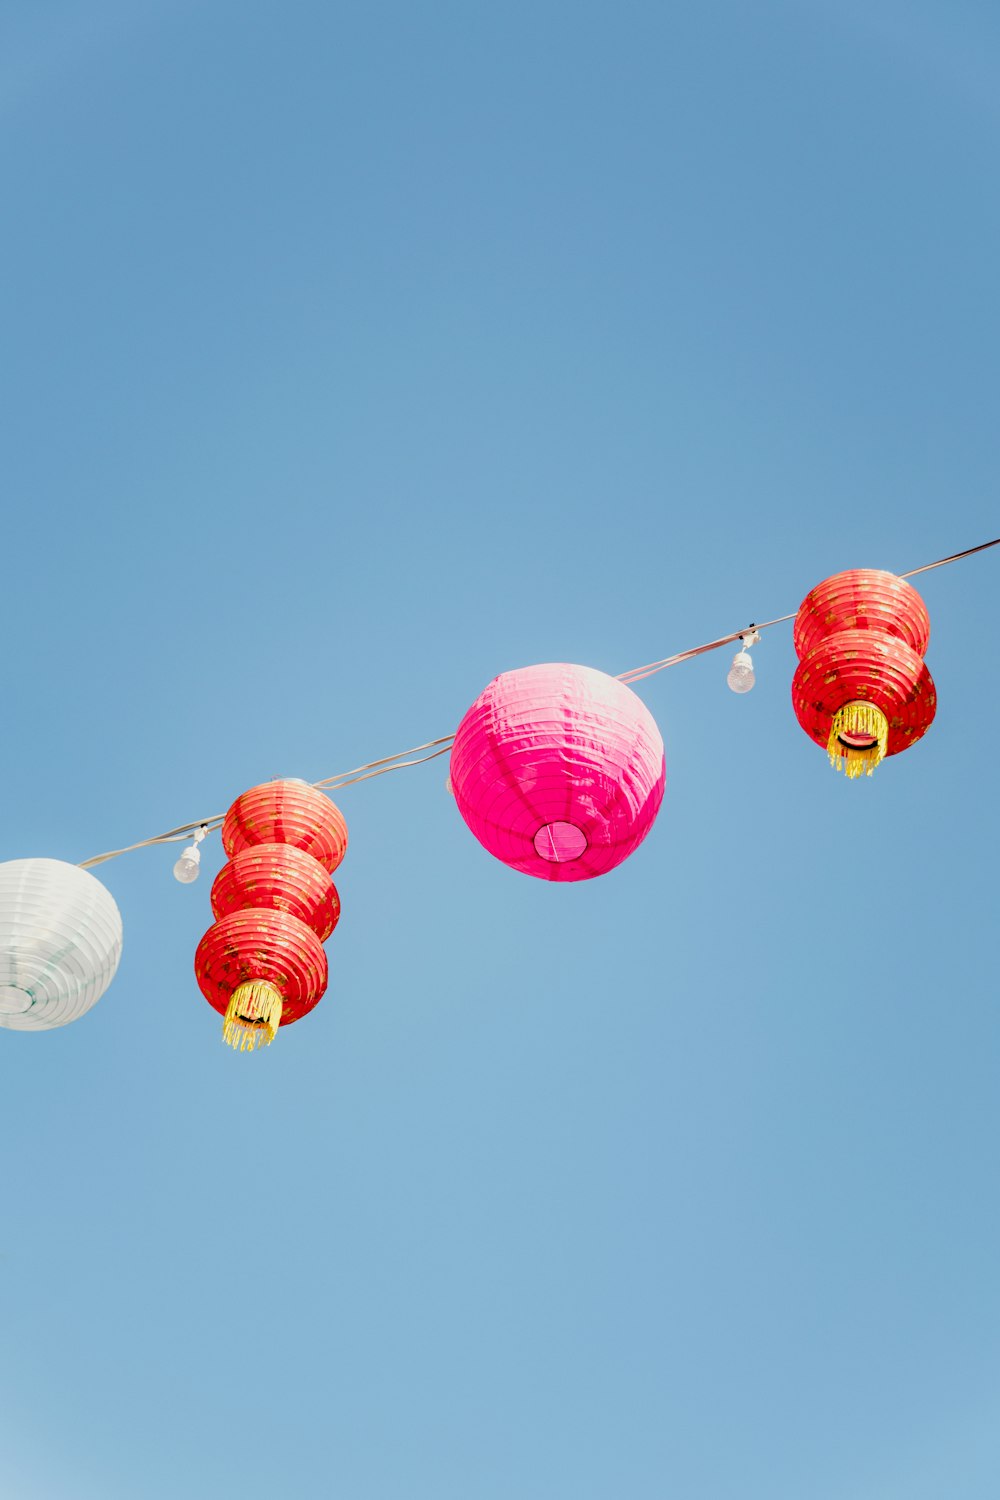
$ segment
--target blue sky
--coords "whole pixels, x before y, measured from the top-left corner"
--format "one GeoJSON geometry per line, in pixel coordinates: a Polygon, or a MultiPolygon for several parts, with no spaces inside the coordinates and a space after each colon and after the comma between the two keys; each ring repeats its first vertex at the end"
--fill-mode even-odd
{"type": "MultiPolygon", "coordinates": [[[[561,658],[617,672],[795,607],[815,581],[846,566],[908,569],[997,534],[1000,15],[970,3],[441,4],[9,3],[0,22],[4,200],[3,376],[8,728],[5,855],[78,859],[226,807],[246,787],[277,774],[318,778],[447,732],[496,671],[561,658]]],[[[996,551],[926,577],[939,717],[922,744],[849,786],[794,723],[790,626],[766,634],[749,697],[730,695],[721,651],[641,684],[667,744],[667,795],[653,834],[618,872],[578,887],[542,885],[491,862],[457,818],[441,761],[341,793],[351,833],[327,999],[260,1056],[231,1055],[191,974],[221,848],[211,839],[196,886],[171,880],[175,848],[132,855],[103,869],[126,926],[116,983],[81,1023],[46,1035],[0,1033],[4,1189],[0,1257],[0,1489],[23,1500],[299,1495],[374,1500],[994,1500],[1000,1460],[995,919],[996,551]]]]}

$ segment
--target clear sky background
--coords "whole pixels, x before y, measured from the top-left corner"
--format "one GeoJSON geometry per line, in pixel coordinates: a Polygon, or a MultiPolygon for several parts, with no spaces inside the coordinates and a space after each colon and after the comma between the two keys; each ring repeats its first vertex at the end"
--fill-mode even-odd
{"type": "MultiPolygon", "coordinates": [[[[617,672],[794,608],[814,582],[846,566],[905,570],[999,534],[1000,11],[972,0],[798,0],[503,4],[194,0],[5,0],[1,22],[5,857],[83,858],[225,807],[247,786],[279,774],[316,779],[448,732],[495,672],[549,659],[617,672]]],[[[335,1497],[355,1500],[995,1500],[1000,1482],[1000,1258],[996,810],[999,549],[924,578],[940,714],[927,739],[859,784],[835,775],[792,717],[790,626],[766,634],[748,698],[726,691],[727,650],[641,684],[666,740],[668,791],[653,834],[619,871],[574,888],[513,875],[476,845],[444,789],[444,759],[341,794],[351,833],[327,999],[260,1056],[231,1054],[191,972],[222,850],[213,837],[196,886],[171,880],[176,848],[130,855],[101,871],[125,919],[125,955],[112,989],[80,1023],[46,1035],[0,1033],[0,1492],[17,1500],[335,1497]]]]}

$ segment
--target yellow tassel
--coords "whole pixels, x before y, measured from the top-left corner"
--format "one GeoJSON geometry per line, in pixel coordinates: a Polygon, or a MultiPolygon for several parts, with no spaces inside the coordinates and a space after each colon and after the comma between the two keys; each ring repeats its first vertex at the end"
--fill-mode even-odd
{"type": "Polygon", "coordinates": [[[831,765],[842,770],[849,779],[871,775],[886,753],[888,726],[885,714],[874,704],[864,701],[854,701],[843,706],[834,717],[828,742],[828,753],[831,765]]]}
{"type": "Polygon", "coordinates": [[[282,998],[277,988],[265,980],[243,982],[232,994],[225,1015],[223,1029],[223,1041],[235,1049],[253,1051],[257,1046],[269,1045],[273,1040],[280,1024],[282,1009],[282,998]]]}

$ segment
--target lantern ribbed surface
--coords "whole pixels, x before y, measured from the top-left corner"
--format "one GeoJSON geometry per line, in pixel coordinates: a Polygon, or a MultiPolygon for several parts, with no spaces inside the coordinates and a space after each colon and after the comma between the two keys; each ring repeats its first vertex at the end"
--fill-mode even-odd
{"type": "Polygon", "coordinates": [[[887,755],[898,753],[920,738],[931,724],[937,704],[933,682],[926,664],[902,639],[858,630],[827,637],[799,664],[793,679],[792,694],[795,713],[803,729],[820,745],[827,746],[835,714],[847,703],[857,701],[869,701],[881,709],[888,723],[887,755]]]}
{"type": "Polygon", "coordinates": [[[0,862],[0,1026],[23,1031],[53,1029],[78,1019],[95,1004],[113,979],[121,956],[123,935],[120,913],[110,893],[91,873],[62,861],[40,858],[0,862]]]}
{"type": "Polygon", "coordinates": [[[930,636],[929,616],[921,596],[906,580],[881,570],[859,569],[836,574],[814,587],[801,604],[795,619],[793,637],[796,654],[802,659],[826,637],[849,630],[863,630],[901,639],[922,657],[926,652],[930,636]]]}
{"type": "Polygon", "coordinates": [[[315,933],[296,917],[274,910],[250,908],[227,915],[210,928],[199,944],[195,958],[195,972],[202,994],[216,1010],[225,1015],[233,991],[248,981],[265,981],[279,992],[283,1001],[280,1025],[289,1025],[306,1014],[319,1002],[326,988],[328,976],[326,953],[315,933]]]}
{"type": "Polygon", "coordinates": [[[286,912],[308,925],[322,942],[332,934],[340,915],[340,900],[334,883],[321,863],[296,847],[285,844],[259,844],[243,850],[221,869],[212,887],[211,898],[213,912],[218,919],[243,908],[267,908],[286,912]]]}
{"type": "Polygon", "coordinates": [[[195,963],[197,981],[208,1001],[223,1014],[223,1041],[242,1052],[270,1044],[280,1027],[298,1019],[315,1006],[327,988],[327,958],[321,942],[331,934],[340,916],[340,901],[329,873],[340,864],[347,847],[347,825],[331,799],[299,780],[277,780],[254,787],[235,800],[223,821],[222,842],[231,859],[212,884],[212,909],[218,920],[198,945],[195,963]]]}
{"type": "Polygon", "coordinates": [[[224,850],[231,857],[245,849],[260,844],[282,843],[293,846],[313,856],[330,874],[338,867],[346,853],[348,838],[346,822],[336,805],[325,795],[302,781],[287,779],[269,782],[254,787],[240,796],[229,810],[223,823],[221,834],[224,850]]]}
{"type": "Polygon", "coordinates": [[[542,664],[504,673],[493,680],[462,718],[451,753],[450,780],[459,812],[477,839],[490,853],[513,869],[551,881],[576,881],[602,875],[625,860],[645,838],[659,810],[665,787],[665,764],[662,739],[652,715],[637,694],[616,679],[588,667],[566,664],[542,664]]]}
{"type": "Polygon", "coordinates": [[[831,764],[851,778],[872,773],[884,756],[897,754],[923,736],[935,716],[936,698],[934,684],[922,657],[930,637],[930,619],[920,595],[905,580],[879,570],[852,570],[829,577],[808,593],[795,618],[794,643],[800,661],[792,683],[793,708],[803,730],[827,749],[831,764]]]}

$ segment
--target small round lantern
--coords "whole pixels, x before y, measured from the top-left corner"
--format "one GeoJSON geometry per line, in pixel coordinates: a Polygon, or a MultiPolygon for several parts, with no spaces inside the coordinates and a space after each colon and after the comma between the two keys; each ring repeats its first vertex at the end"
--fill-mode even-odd
{"type": "Polygon", "coordinates": [[[882,570],[850,570],[831,576],[812,589],[800,606],[793,627],[793,639],[797,657],[804,658],[825,638],[846,630],[860,630],[901,639],[921,657],[926,653],[930,636],[930,620],[923,599],[908,581],[882,570]]]}
{"type": "Polygon", "coordinates": [[[665,788],[665,764],[662,740],[652,715],[635,693],[616,679],[588,667],[565,664],[545,664],[503,673],[491,682],[461,720],[450,756],[450,782],[459,811],[476,838],[494,856],[515,870],[551,881],[577,881],[602,875],[625,860],[642,842],[656,818],[665,788]]]}
{"type": "Polygon", "coordinates": [[[74,865],[53,859],[29,858],[0,863],[0,1027],[17,1030],[51,1030],[79,1019],[97,1002],[115,976],[122,950],[122,920],[112,895],[92,874],[74,865]]]}
{"type": "Polygon", "coordinates": [[[294,916],[314,930],[322,943],[329,937],[339,920],[340,902],[336,887],[320,862],[294,846],[279,844],[259,844],[243,850],[221,869],[212,887],[211,898],[213,914],[219,919],[235,911],[252,907],[279,910],[294,916]]]}
{"type": "Polygon", "coordinates": [[[328,975],[326,954],[316,934],[303,922],[283,912],[254,908],[227,915],[207,931],[196,952],[195,970],[199,985],[207,1001],[224,1016],[223,1040],[242,1051],[272,1041],[280,1025],[292,1024],[316,1005],[326,990],[328,975]]]}
{"type": "Polygon", "coordinates": [[[207,1001],[224,1015],[223,1040],[235,1048],[248,1051],[271,1043],[280,1026],[290,1024],[312,1009],[327,989],[327,960],[322,944],[340,920],[340,900],[329,873],[340,864],[348,845],[345,819],[329,798],[302,781],[278,780],[252,788],[234,801],[222,825],[222,842],[231,859],[214,881],[211,897],[216,922],[200,942],[195,961],[196,978],[207,1001]]]}
{"type": "Polygon", "coordinates": [[[827,750],[831,764],[852,779],[871,774],[884,757],[905,750],[925,733],[935,715],[936,697],[932,678],[922,658],[929,642],[930,622],[922,598],[905,580],[878,570],[853,570],[832,576],[812,590],[800,606],[794,625],[794,642],[800,661],[792,683],[793,708],[804,731],[827,750]]]}
{"type": "Polygon", "coordinates": [[[295,847],[311,855],[332,875],[344,858],[348,841],[347,826],[342,814],[330,798],[303,781],[291,778],[264,783],[251,789],[236,799],[225,818],[221,833],[223,847],[230,857],[249,847],[265,843],[281,843],[295,847]]]}

